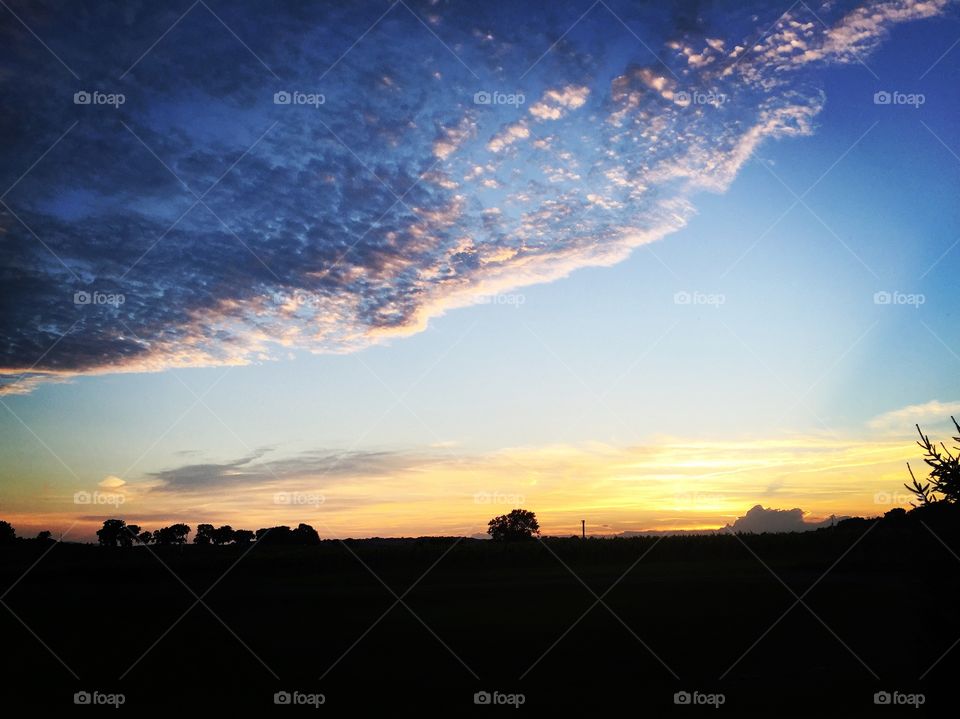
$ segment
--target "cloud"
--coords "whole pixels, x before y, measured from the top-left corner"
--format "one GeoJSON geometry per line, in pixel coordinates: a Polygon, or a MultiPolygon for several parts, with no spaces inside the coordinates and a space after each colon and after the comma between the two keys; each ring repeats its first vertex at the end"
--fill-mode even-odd
{"type": "Polygon", "coordinates": [[[570,26],[562,3],[536,18],[506,16],[496,2],[450,12],[413,1],[411,10],[434,17],[446,47],[403,8],[391,10],[366,34],[376,19],[365,6],[280,8],[266,15],[246,2],[232,4],[219,21],[199,4],[131,68],[179,13],[149,4],[111,15],[84,8],[59,18],[32,4],[21,13],[82,77],[79,83],[17,24],[5,27],[3,92],[18,99],[0,121],[8,149],[0,160],[0,187],[9,189],[0,208],[0,264],[4,269],[4,311],[0,316],[0,393],[22,393],[79,375],[245,364],[285,357],[294,347],[316,352],[350,352],[422,331],[433,317],[473,303],[477,296],[557,280],[580,268],[611,265],[686,225],[700,191],[723,192],[762,142],[811,134],[825,99],[819,87],[826,67],[867,56],[896,24],[940,14],[945,2],[900,0],[861,6],[848,2],[823,7],[817,20],[802,6],[790,10],[761,41],[752,41],[779,13],[760,2],[733,14],[706,9],[696,21],[650,23],[643,43],[658,50],[665,64],[650,64],[648,50],[606,42],[609,25],[567,36],[544,57],[553,26],[570,26]],[[530,107],[476,103],[476,75],[489,78],[522,77],[530,107]],[[123,93],[123,105],[73,104],[76,92],[123,93]],[[274,104],[278,91],[324,101],[274,104]],[[680,95],[722,97],[724,102],[685,102],[680,95]]]}
{"type": "Polygon", "coordinates": [[[547,90],[539,101],[530,107],[529,113],[540,120],[557,120],[563,117],[570,110],[578,109],[584,105],[589,97],[590,91],[589,87],[569,85],[561,89],[553,89],[547,90]]]}
{"type": "Polygon", "coordinates": [[[159,471],[149,476],[158,482],[153,485],[153,492],[201,492],[228,487],[235,491],[264,486],[279,487],[285,483],[306,478],[320,483],[352,477],[380,477],[403,472],[414,466],[422,467],[436,460],[427,456],[387,451],[353,451],[313,450],[289,457],[268,460],[264,457],[270,450],[264,449],[228,462],[190,464],[159,471]]]}
{"type": "Polygon", "coordinates": [[[926,403],[910,405],[878,415],[868,422],[868,427],[872,430],[902,434],[912,434],[917,424],[921,425],[934,424],[939,425],[947,421],[950,416],[960,415],[960,401],[942,402],[938,400],[932,400],[926,403]]]}
{"type": "Polygon", "coordinates": [[[98,486],[102,488],[114,490],[122,487],[127,483],[122,478],[112,475],[108,475],[98,483],[98,486]]]}
{"type": "Polygon", "coordinates": [[[765,508],[760,505],[754,505],[744,516],[738,517],[732,524],[725,526],[724,531],[751,533],[775,533],[808,531],[831,525],[834,520],[828,519],[817,522],[808,522],[804,520],[805,513],[800,508],[788,509],[781,509],[765,508]]]}

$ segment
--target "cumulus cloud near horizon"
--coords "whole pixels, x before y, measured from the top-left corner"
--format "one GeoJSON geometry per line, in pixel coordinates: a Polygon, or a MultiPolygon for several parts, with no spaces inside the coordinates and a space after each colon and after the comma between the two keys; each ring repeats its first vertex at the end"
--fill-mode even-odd
{"type": "Polygon", "coordinates": [[[832,3],[815,16],[801,3],[782,16],[762,3],[733,12],[705,11],[695,26],[612,0],[608,6],[644,36],[642,44],[599,6],[561,43],[544,53],[569,23],[573,5],[558,2],[537,19],[497,2],[451,12],[426,2],[395,5],[379,19],[371,7],[313,8],[279,6],[268,14],[237,2],[219,18],[198,4],[149,53],[150,43],[178,18],[171,10],[149,6],[106,15],[93,3],[78,2],[61,24],[36,5],[23,9],[25,23],[37,27],[82,79],[78,80],[13,23],[3,28],[4,92],[22,99],[1,120],[10,144],[0,164],[5,196],[0,210],[0,259],[5,271],[4,313],[0,317],[0,393],[25,393],[42,383],[88,374],[243,364],[283,357],[296,348],[317,352],[348,352],[421,331],[432,318],[491,294],[562,278],[579,268],[611,265],[684,226],[694,212],[697,192],[724,192],[762,142],[811,134],[825,101],[819,78],[824,68],[868,56],[897,24],[941,14],[947,0],[890,0],[868,5],[832,3]],[[74,102],[75,93],[124,94],[123,105],[74,102]]]}
{"type": "Polygon", "coordinates": [[[722,531],[750,533],[754,534],[767,533],[804,532],[830,526],[833,522],[843,518],[830,518],[819,521],[805,521],[805,511],[799,508],[787,509],[764,508],[761,504],[757,504],[732,523],[725,526],[722,531]]]}

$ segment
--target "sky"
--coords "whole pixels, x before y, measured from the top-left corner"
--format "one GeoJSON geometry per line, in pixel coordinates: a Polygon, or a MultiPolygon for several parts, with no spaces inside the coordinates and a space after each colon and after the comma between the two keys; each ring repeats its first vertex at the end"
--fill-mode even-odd
{"type": "Polygon", "coordinates": [[[1,15],[0,268],[0,515],[25,535],[46,528],[82,541],[113,515],[152,529],[177,520],[254,528],[307,521],[325,537],[483,534],[488,518],[520,506],[536,511],[545,534],[622,532],[723,527],[755,506],[802,511],[810,523],[835,515],[871,516],[908,503],[905,461],[922,468],[914,424],[945,440],[960,409],[960,336],[954,312],[960,250],[959,12],[956,2],[630,3],[605,0],[549,3],[535,12],[513,3],[380,2],[260,5],[245,2],[69,3],[4,0],[1,15]]]}

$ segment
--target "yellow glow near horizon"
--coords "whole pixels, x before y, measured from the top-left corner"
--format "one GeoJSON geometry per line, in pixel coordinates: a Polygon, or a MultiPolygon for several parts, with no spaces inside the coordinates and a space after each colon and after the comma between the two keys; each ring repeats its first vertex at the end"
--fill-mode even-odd
{"type": "Polygon", "coordinates": [[[131,482],[115,490],[123,504],[75,506],[71,497],[50,496],[32,501],[32,508],[8,507],[5,517],[25,535],[43,528],[62,532],[77,521],[70,536],[89,539],[105,517],[118,516],[149,529],[176,521],[194,525],[204,522],[250,528],[307,522],[325,536],[406,536],[483,533],[489,518],[520,506],[536,511],[545,535],[578,533],[583,518],[593,534],[614,534],[625,531],[717,528],[731,522],[757,504],[780,509],[802,508],[811,520],[836,515],[874,516],[907,503],[905,462],[917,457],[917,450],[906,437],[886,440],[838,439],[810,436],[752,441],[686,441],[670,437],[645,446],[617,447],[600,444],[512,448],[480,455],[435,454],[402,458],[388,474],[327,477],[307,475],[233,486],[227,481],[218,486],[190,492],[173,492],[157,482],[131,482]],[[277,503],[276,493],[286,493],[293,499],[277,503]]]}

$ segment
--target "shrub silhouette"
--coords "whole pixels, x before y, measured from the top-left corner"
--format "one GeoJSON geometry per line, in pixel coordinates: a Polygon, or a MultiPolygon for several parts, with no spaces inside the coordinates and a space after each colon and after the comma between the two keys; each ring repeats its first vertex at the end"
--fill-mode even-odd
{"type": "MultiPolygon", "coordinates": [[[[920,506],[928,505],[942,501],[953,503],[960,502],[960,447],[954,446],[955,455],[941,441],[939,449],[922,431],[920,427],[915,425],[921,439],[917,443],[925,452],[924,462],[930,467],[929,481],[922,484],[917,480],[908,462],[907,466],[912,480],[912,485],[903,485],[916,496],[920,506]]],[[[955,442],[960,443],[960,425],[952,415],[951,417],[958,434],[952,438],[955,442]]]]}
{"type": "Polygon", "coordinates": [[[540,529],[534,512],[522,509],[514,509],[509,514],[496,517],[490,520],[488,524],[488,533],[492,539],[499,541],[517,541],[530,540],[535,536],[539,537],[540,529]]]}

